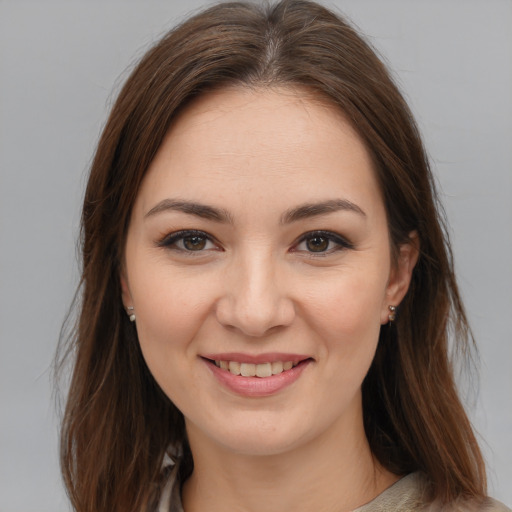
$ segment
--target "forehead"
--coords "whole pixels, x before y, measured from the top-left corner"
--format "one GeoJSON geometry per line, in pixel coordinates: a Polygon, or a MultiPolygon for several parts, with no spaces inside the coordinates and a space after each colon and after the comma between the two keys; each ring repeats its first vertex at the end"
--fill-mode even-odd
{"type": "Polygon", "coordinates": [[[269,203],[273,198],[284,200],[283,194],[301,196],[302,200],[327,199],[334,189],[354,202],[363,200],[359,196],[380,196],[371,158],[361,139],[339,109],[306,91],[288,88],[271,88],[253,89],[238,87],[210,92],[195,100],[183,110],[173,124],[147,172],[140,191],[144,203],[163,199],[166,194],[185,196],[192,194],[195,200],[210,200],[213,193],[219,201],[234,199],[233,195],[246,199],[249,193],[269,203]]]}

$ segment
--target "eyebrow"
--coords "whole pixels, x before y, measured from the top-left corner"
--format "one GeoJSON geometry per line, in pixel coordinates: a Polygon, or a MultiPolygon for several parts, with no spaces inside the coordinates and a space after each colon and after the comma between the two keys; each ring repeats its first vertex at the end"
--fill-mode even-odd
{"type": "Polygon", "coordinates": [[[316,203],[307,203],[286,211],[281,218],[281,224],[288,224],[307,218],[324,215],[339,211],[346,211],[353,212],[366,218],[366,213],[357,205],[346,199],[335,199],[316,203]]]}
{"type": "MultiPolygon", "coordinates": [[[[145,214],[145,218],[153,216],[166,211],[177,211],[219,223],[226,223],[233,224],[233,219],[230,213],[226,210],[203,204],[184,200],[170,199],[164,199],[145,214]]],[[[346,199],[335,199],[316,203],[307,203],[286,211],[282,216],[280,220],[280,224],[288,224],[311,217],[320,216],[339,211],[347,211],[356,213],[366,218],[365,212],[357,205],[346,199]]]]}
{"type": "Polygon", "coordinates": [[[233,223],[232,217],[226,210],[202,204],[189,201],[172,199],[164,199],[145,214],[145,218],[147,218],[166,211],[177,211],[196,216],[205,219],[220,223],[233,223]]]}

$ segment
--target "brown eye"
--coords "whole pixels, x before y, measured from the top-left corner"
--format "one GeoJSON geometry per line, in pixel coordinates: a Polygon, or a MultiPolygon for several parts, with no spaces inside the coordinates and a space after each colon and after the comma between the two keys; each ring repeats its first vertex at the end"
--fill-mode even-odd
{"type": "Polygon", "coordinates": [[[328,238],[321,236],[315,236],[306,240],[306,245],[307,249],[311,252],[322,252],[326,251],[329,247],[330,240],[328,238]]]}
{"type": "Polygon", "coordinates": [[[195,235],[191,236],[185,237],[183,239],[183,244],[184,248],[190,251],[199,251],[203,250],[206,246],[207,241],[206,237],[195,235]]]}
{"type": "Polygon", "coordinates": [[[160,247],[163,247],[167,249],[180,252],[184,254],[189,254],[218,249],[218,246],[213,241],[211,236],[204,232],[193,230],[185,230],[172,233],[166,236],[156,244],[160,247]]]}
{"type": "Polygon", "coordinates": [[[354,249],[354,245],[344,237],[334,232],[329,231],[319,230],[305,233],[297,243],[291,249],[292,252],[299,252],[311,255],[325,256],[348,249],[354,249]]]}

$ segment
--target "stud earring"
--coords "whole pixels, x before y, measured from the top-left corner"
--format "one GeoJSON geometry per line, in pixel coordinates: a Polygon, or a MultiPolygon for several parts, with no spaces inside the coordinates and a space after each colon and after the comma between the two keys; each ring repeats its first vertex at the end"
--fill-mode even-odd
{"type": "Polygon", "coordinates": [[[128,307],[127,307],[129,318],[131,322],[135,322],[136,318],[136,315],[132,312],[134,311],[134,307],[132,306],[128,307]]]}
{"type": "Polygon", "coordinates": [[[390,312],[388,316],[389,323],[395,321],[396,317],[396,307],[397,306],[391,305],[389,307],[390,312]]]}

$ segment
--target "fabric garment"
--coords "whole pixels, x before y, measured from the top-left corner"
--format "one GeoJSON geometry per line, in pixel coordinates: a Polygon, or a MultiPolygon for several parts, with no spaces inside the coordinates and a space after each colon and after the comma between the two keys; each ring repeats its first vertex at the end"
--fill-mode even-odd
{"type": "Polygon", "coordinates": [[[466,500],[459,501],[443,506],[434,503],[425,507],[422,497],[425,482],[421,473],[417,472],[408,475],[402,478],[379,495],[370,502],[354,510],[353,512],[412,512],[416,511],[427,512],[512,512],[506,507],[498,501],[488,498],[482,503],[469,502],[466,500]]]}
{"type": "MultiPolygon", "coordinates": [[[[421,474],[416,472],[402,478],[375,498],[370,502],[352,511],[353,512],[482,512],[512,512],[509,508],[497,501],[489,498],[482,503],[475,504],[467,501],[461,501],[445,506],[433,505],[425,506],[422,501],[423,490],[425,482],[421,474]]],[[[169,472],[168,479],[162,493],[159,505],[158,512],[184,512],[181,500],[178,476],[179,464],[175,464],[169,456],[163,462],[169,472]]]]}

